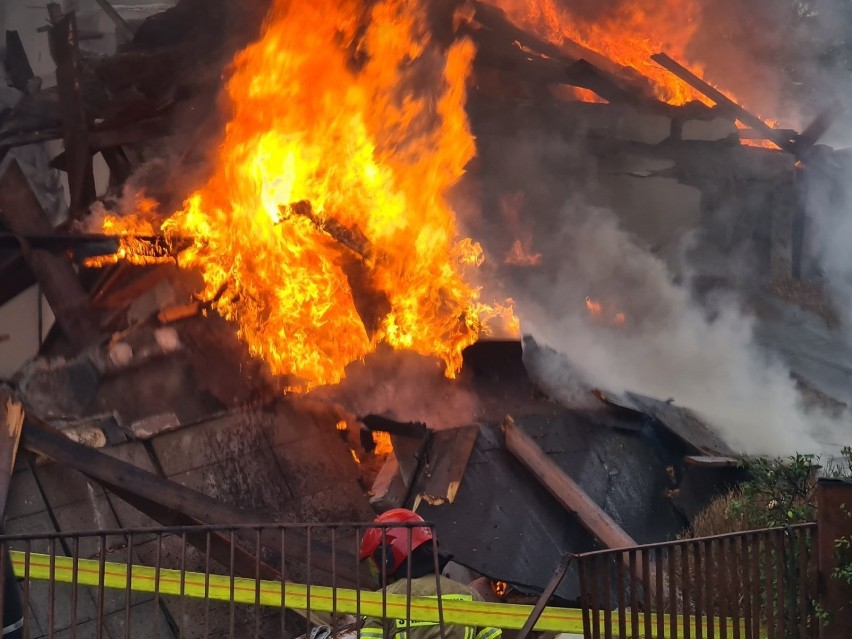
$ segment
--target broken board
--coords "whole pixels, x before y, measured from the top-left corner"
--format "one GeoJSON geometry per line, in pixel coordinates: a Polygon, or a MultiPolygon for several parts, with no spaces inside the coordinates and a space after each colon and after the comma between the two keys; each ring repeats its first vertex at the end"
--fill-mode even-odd
{"type": "Polygon", "coordinates": [[[479,426],[466,426],[436,431],[433,434],[413,489],[414,501],[413,507],[415,511],[422,501],[434,506],[454,502],[479,432],[479,426]]]}

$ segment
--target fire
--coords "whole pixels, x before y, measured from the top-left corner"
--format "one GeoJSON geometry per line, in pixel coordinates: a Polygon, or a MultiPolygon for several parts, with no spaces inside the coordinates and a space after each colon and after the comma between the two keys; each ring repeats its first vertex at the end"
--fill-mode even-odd
{"type": "Polygon", "coordinates": [[[378,456],[385,456],[393,452],[393,447],[389,433],[380,431],[372,431],[372,439],[376,446],[373,453],[378,456]]]}
{"type": "Polygon", "coordinates": [[[540,264],[542,259],[542,254],[537,252],[532,252],[531,247],[532,238],[528,238],[527,241],[515,240],[504,261],[505,264],[520,266],[536,266],[540,264]]]}
{"type": "Polygon", "coordinates": [[[616,312],[612,311],[610,305],[605,305],[601,302],[587,296],[585,299],[585,306],[590,316],[595,322],[599,322],[618,327],[626,325],[626,315],[622,312],[616,312]]]}
{"type": "MultiPolygon", "coordinates": [[[[691,0],[660,2],[656,0],[633,0],[628,3],[615,3],[608,11],[598,12],[593,20],[585,20],[578,14],[572,14],[553,0],[490,0],[505,10],[508,17],[520,26],[531,30],[557,44],[561,44],[566,38],[609,59],[616,64],[634,69],[652,81],[657,98],[675,106],[694,100],[712,104],[707,98],[651,60],[650,55],[663,51],[681,62],[685,59],[687,47],[697,28],[700,7],[697,0],[691,0]]],[[[691,65],[689,69],[703,78],[704,72],[703,66],[691,65]]]]}
{"type": "MultiPolygon", "coordinates": [[[[171,240],[188,244],[177,256],[179,266],[199,270],[206,282],[202,297],[235,326],[253,354],[266,360],[274,373],[289,376],[293,391],[340,381],[346,365],[369,354],[379,342],[441,358],[450,377],[461,367],[461,350],[475,341],[486,318],[506,311],[480,303],[478,289],[468,283],[464,272],[482,262],[482,249],[472,240],[458,240],[454,214],[444,195],[460,178],[476,150],[464,109],[467,80],[475,50],[467,38],[443,47],[431,41],[424,2],[408,0],[318,0],[310,2],[274,1],[260,40],[236,55],[226,88],[233,110],[211,177],[158,229],[171,240]]],[[[108,218],[103,228],[135,232],[142,215],[126,219],[108,218]]],[[[123,245],[125,257],[139,258],[140,250],[123,245]]]]}
{"type": "MultiPolygon", "coordinates": [[[[559,3],[555,0],[487,0],[503,9],[513,22],[560,46],[567,38],[621,66],[634,69],[651,82],[657,98],[672,105],[681,105],[691,101],[699,101],[709,106],[714,105],[711,100],[650,59],[653,54],[665,52],[705,81],[705,66],[689,61],[688,46],[698,28],[701,12],[700,3],[696,0],[634,0],[611,3],[608,9],[595,12],[594,18],[586,18],[567,9],[568,3],[559,3]]],[[[756,146],[777,147],[769,142],[748,140],[742,143],[756,146]]],[[[583,101],[595,101],[596,95],[578,88],[578,95],[586,95],[589,99],[583,101]]],[[[730,92],[715,87],[736,103],[736,98],[730,92]]]]}

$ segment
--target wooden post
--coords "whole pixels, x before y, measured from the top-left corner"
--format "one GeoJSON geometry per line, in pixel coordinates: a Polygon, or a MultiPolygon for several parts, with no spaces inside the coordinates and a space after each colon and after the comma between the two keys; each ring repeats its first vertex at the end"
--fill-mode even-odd
{"type": "MultiPolygon", "coordinates": [[[[30,268],[40,284],[62,330],[71,343],[81,350],[91,345],[99,339],[100,332],[86,294],[71,263],[63,257],[44,250],[32,249],[24,246],[24,256],[30,268]]],[[[48,235],[53,233],[53,228],[34,194],[26,177],[17,162],[12,160],[0,178],[0,220],[9,230],[17,235],[48,235]]]]}
{"type": "Polygon", "coordinates": [[[513,419],[507,416],[503,424],[507,448],[559,502],[567,510],[575,514],[582,526],[600,542],[604,547],[612,549],[634,547],[636,543],[610,516],[599,507],[577,483],[561,470],[553,460],[545,454],[537,444],[515,424],[513,419]]]}
{"type": "Polygon", "coordinates": [[[819,603],[825,611],[830,614],[830,621],[824,625],[820,625],[819,635],[820,639],[847,639],[852,636],[852,586],[838,579],[832,575],[838,564],[838,557],[843,562],[852,562],[852,550],[837,549],[836,543],[838,539],[852,539],[852,482],[839,480],[821,479],[818,483],[817,495],[818,499],[818,581],[819,603]]]}
{"type": "Polygon", "coordinates": [[[51,54],[56,64],[56,74],[66,158],[66,165],[70,195],[70,214],[72,218],[80,218],[96,196],[87,118],[83,102],[81,82],[81,70],[76,19],[73,12],[59,17],[56,5],[52,4],[49,9],[53,23],[49,30],[49,42],[51,54]]]}

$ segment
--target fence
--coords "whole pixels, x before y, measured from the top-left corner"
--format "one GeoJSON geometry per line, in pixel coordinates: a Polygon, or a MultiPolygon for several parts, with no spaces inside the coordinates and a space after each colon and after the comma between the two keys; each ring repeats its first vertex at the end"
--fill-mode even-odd
{"type": "MultiPolygon", "coordinates": [[[[413,619],[411,597],[395,597],[374,591],[387,576],[383,569],[372,575],[357,559],[364,527],[376,528],[377,524],[341,524],[333,525],[274,524],[224,527],[203,526],[110,530],[69,534],[0,535],[0,611],[5,636],[33,638],[48,637],[108,638],[151,637],[167,639],[182,637],[282,637],[309,636],[321,623],[339,627],[362,616],[413,619]]],[[[414,528],[415,524],[380,525],[382,538],[386,541],[388,528],[414,528]]],[[[443,604],[438,597],[436,621],[443,634],[443,604]]],[[[380,560],[385,567],[390,549],[383,543],[380,560]]],[[[410,578],[413,567],[409,558],[404,570],[410,578]]],[[[440,593],[441,583],[436,579],[435,590],[440,593]]],[[[433,548],[435,567],[439,559],[433,548]]]]}
{"type": "Polygon", "coordinates": [[[814,616],[813,603],[817,597],[816,542],[816,524],[799,525],[642,546],[627,549],[598,551],[574,556],[579,570],[584,633],[589,639],[633,638],[702,639],[714,637],[725,639],[808,639],[816,636],[818,623],[814,616]]]}
{"type": "MultiPolygon", "coordinates": [[[[590,639],[621,637],[708,639],[805,639],[814,636],[816,627],[812,603],[816,595],[816,526],[804,525],[581,554],[569,558],[580,574],[581,609],[546,607],[547,593],[536,606],[483,603],[446,596],[439,579],[424,597],[376,591],[386,581],[391,549],[383,543],[373,575],[358,559],[363,532],[376,524],[274,524],[222,527],[202,526],[112,530],[86,533],[0,536],[0,613],[6,637],[155,638],[169,639],[205,637],[317,637],[316,631],[325,624],[348,632],[353,639],[374,639],[359,627],[359,618],[383,619],[399,630],[431,623],[444,639],[456,639],[455,628],[495,626],[527,635],[530,630],[582,634],[590,639]]],[[[431,555],[414,565],[410,551],[403,571],[409,580],[420,572],[438,573],[440,560],[433,545],[431,555]]],[[[380,527],[384,542],[389,528],[415,528],[416,524],[389,524],[380,527]]],[[[567,556],[552,584],[556,585],[568,566],[567,556]]]]}

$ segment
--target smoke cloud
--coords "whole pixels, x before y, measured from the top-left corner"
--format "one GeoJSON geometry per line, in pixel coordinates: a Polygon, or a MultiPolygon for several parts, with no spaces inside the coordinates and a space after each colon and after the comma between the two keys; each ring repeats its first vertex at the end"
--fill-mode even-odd
{"type": "MultiPolygon", "coordinates": [[[[499,262],[500,293],[513,296],[524,334],[565,357],[558,357],[542,349],[524,354],[534,377],[549,384],[546,390],[573,405],[584,400],[584,388],[598,388],[610,393],[635,392],[692,409],[738,451],[747,454],[783,455],[798,452],[827,452],[843,441],[844,421],[804,399],[788,367],[756,339],[757,322],[744,302],[747,288],[708,286],[699,276],[706,273],[707,243],[700,227],[665,246],[654,246],[628,230],[600,192],[607,190],[591,173],[580,170],[595,162],[577,137],[544,136],[523,128],[514,135],[481,135],[478,140],[484,165],[479,194],[494,213],[489,221],[478,221],[470,232],[483,240],[491,263],[499,262]],[[517,215],[496,222],[503,202],[520,202],[525,229],[532,237],[527,250],[542,256],[539,265],[503,264],[517,228],[517,215]]],[[[714,258],[736,278],[746,279],[744,266],[727,254],[714,258]]],[[[676,220],[675,214],[655,218],[676,220]]],[[[650,218],[641,224],[655,226],[650,218]]]]}

